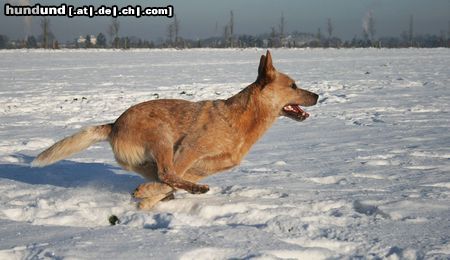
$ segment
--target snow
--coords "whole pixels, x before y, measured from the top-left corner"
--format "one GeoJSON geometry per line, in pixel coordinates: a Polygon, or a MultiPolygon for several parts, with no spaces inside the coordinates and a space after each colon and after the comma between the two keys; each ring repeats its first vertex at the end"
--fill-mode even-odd
{"type": "Polygon", "coordinates": [[[272,52],[275,67],[297,80],[297,85],[320,94],[318,105],[305,109],[312,116],[301,123],[282,117],[253,148],[240,166],[202,181],[212,187],[208,193],[200,195],[178,192],[175,200],[159,203],[153,211],[139,211],[130,194],[143,180],[140,176],[124,171],[117,165],[107,144],[97,144],[71,158],[45,168],[30,168],[29,163],[42,149],[85,126],[113,121],[129,106],[145,100],[160,98],[179,98],[193,100],[227,98],[255,80],[261,49],[200,50],[154,50],[0,51],[0,259],[122,259],[126,258],[203,259],[245,258],[250,259],[327,259],[331,258],[444,259],[450,257],[450,72],[450,49],[277,49],[272,52]],[[107,218],[116,214],[121,223],[111,227],[107,218]]]}

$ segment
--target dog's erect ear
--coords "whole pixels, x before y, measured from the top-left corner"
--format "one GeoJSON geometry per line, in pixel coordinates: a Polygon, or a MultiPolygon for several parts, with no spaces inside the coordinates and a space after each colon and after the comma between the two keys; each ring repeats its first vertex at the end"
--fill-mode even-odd
{"type": "Polygon", "coordinates": [[[262,55],[260,61],[260,63],[258,69],[258,80],[262,80],[266,82],[269,82],[273,80],[275,76],[275,72],[276,72],[275,68],[273,67],[271,55],[269,51],[267,50],[266,56],[262,55]]]}
{"type": "Polygon", "coordinates": [[[269,50],[267,50],[266,56],[266,60],[265,65],[266,71],[275,70],[275,68],[273,67],[271,54],[269,50]]]}
{"type": "Polygon", "coordinates": [[[260,61],[258,69],[258,77],[259,77],[265,72],[263,71],[264,69],[266,58],[266,56],[262,55],[261,56],[260,61]]]}

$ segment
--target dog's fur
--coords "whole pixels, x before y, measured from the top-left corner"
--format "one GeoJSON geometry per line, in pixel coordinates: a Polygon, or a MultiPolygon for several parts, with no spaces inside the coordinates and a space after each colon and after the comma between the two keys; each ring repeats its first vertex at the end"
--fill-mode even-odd
{"type": "Polygon", "coordinates": [[[225,100],[214,100],[195,102],[170,99],[147,101],[131,107],[122,114],[114,123],[89,127],[74,135],[61,140],[37,156],[33,162],[33,166],[44,166],[65,158],[88,147],[94,143],[109,140],[117,162],[126,169],[140,174],[149,181],[139,186],[134,193],[135,198],[141,199],[139,207],[147,210],[161,200],[173,198],[173,192],[177,189],[183,189],[191,193],[206,193],[209,189],[208,185],[195,184],[198,180],[217,172],[226,170],[239,164],[250,148],[281,115],[302,121],[308,116],[305,112],[296,115],[285,111],[284,106],[291,104],[306,106],[315,105],[319,96],[311,92],[298,88],[290,77],[275,70],[272,64],[271,54],[268,50],[266,55],[261,56],[257,80],[237,94],[225,100]]]}

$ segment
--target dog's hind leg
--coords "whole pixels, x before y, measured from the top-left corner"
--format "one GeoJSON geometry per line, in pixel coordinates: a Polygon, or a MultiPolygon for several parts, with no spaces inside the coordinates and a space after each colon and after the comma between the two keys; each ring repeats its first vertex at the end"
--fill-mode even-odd
{"type": "Polygon", "coordinates": [[[139,185],[132,194],[134,198],[139,199],[138,207],[143,210],[147,210],[153,207],[160,201],[168,199],[174,198],[173,194],[175,191],[173,188],[166,184],[159,182],[156,165],[153,161],[149,161],[136,167],[127,167],[141,175],[146,178],[149,182],[139,185]]]}
{"type": "Polygon", "coordinates": [[[124,162],[118,160],[118,163],[123,167],[128,170],[133,171],[139,174],[143,177],[149,182],[139,185],[135,190],[132,195],[135,198],[140,200],[137,207],[143,210],[147,210],[151,208],[159,202],[167,197],[169,198],[173,197],[174,189],[168,185],[160,182],[158,178],[157,171],[156,163],[151,160],[145,162],[138,165],[131,165],[124,162]]]}
{"type": "Polygon", "coordinates": [[[136,195],[134,196],[137,198],[141,198],[140,202],[138,204],[138,208],[142,210],[148,210],[154,207],[157,203],[161,201],[165,201],[174,199],[174,197],[173,190],[167,193],[163,192],[161,193],[157,193],[156,190],[148,189],[145,191],[139,190],[138,192],[142,194],[136,195]],[[140,197],[140,196],[144,195],[141,192],[146,193],[146,192],[148,193],[143,196],[149,196],[147,197],[140,197]]]}
{"type": "Polygon", "coordinates": [[[175,190],[167,184],[154,182],[147,182],[149,183],[144,183],[138,186],[134,192],[133,197],[137,199],[141,199],[138,205],[139,209],[147,210],[155,206],[158,202],[163,201],[174,199],[174,194],[175,190]]]}
{"type": "Polygon", "coordinates": [[[165,199],[168,195],[164,194],[158,194],[158,195],[151,197],[142,199],[139,203],[138,205],[139,209],[144,210],[148,210],[152,208],[159,202],[165,199]]]}
{"type": "Polygon", "coordinates": [[[144,183],[138,186],[134,192],[133,197],[138,199],[142,199],[155,197],[161,195],[167,196],[173,193],[175,190],[167,184],[155,182],[147,182],[149,183],[144,183]]]}

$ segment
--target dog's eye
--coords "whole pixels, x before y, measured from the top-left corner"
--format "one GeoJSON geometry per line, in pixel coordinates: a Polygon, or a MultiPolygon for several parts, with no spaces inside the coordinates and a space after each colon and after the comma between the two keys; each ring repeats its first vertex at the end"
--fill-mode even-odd
{"type": "Polygon", "coordinates": [[[298,88],[296,84],[294,83],[292,83],[291,86],[292,89],[297,89],[298,88]]]}

